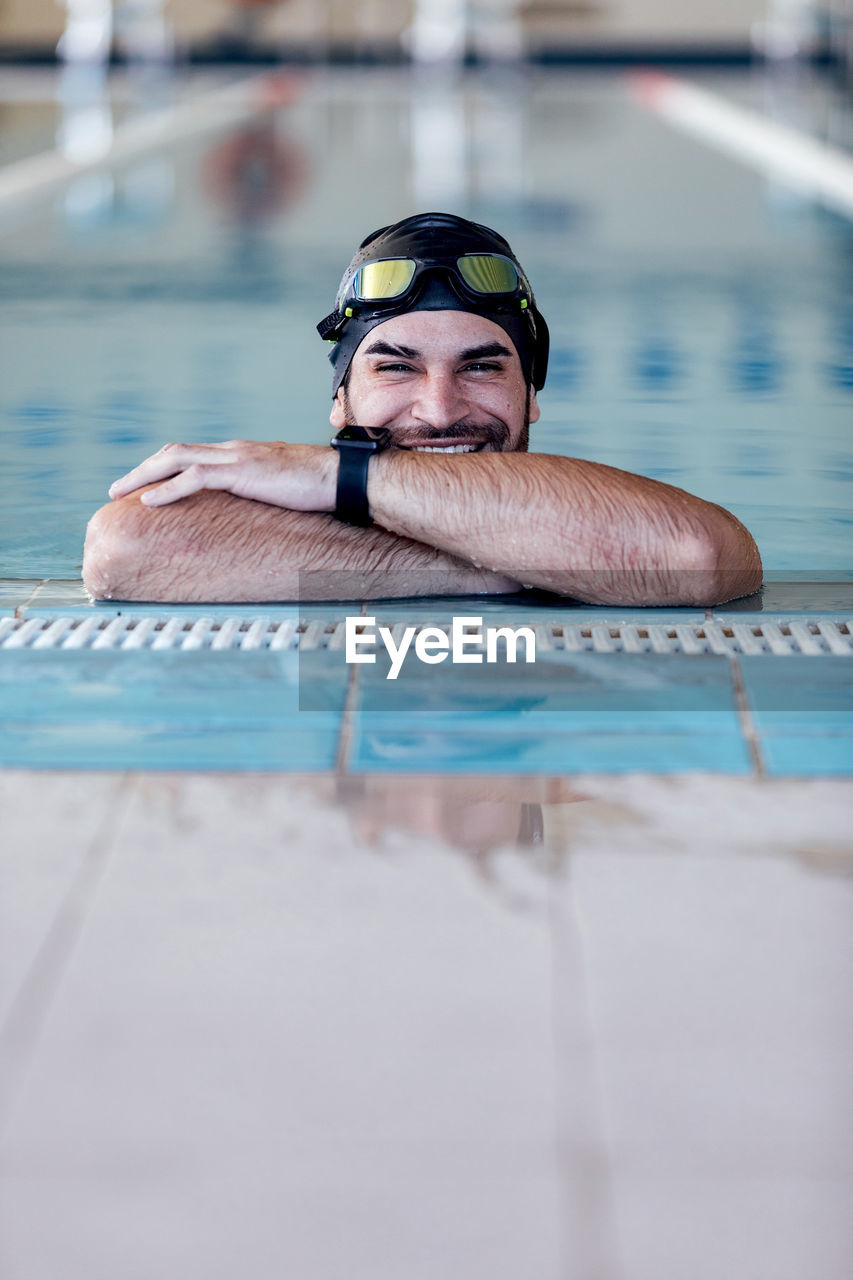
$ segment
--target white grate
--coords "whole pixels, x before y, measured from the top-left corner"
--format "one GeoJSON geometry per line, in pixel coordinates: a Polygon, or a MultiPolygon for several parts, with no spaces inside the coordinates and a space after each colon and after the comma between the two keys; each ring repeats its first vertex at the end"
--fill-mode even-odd
{"type": "MultiPolygon", "coordinates": [[[[139,651],[213,650],[252,651],[262,649],[304,651],[344,648],[345,625],[342,618],[314,619],[309,622],[282,621],[263,616],[199,617],[127,614],[105,619],[96,615],[0,619],[0,651],[28,649],[139,651]]],[[[530,626],[535,632],[538,652],[566,652],[757,655],[853,656],[853,620],[800,619],[786,622],[675,624],[662,623],[609,625],[605,623],[585,625],[560,621],[508,620],[501,625],[530,626]]],[[[450,632],[446,622],[422,620],[417,625],[418,632],[428,626],[450,632]]],[[[397,623],[393,629],[397,641],[404,624],[397,623]]]]}

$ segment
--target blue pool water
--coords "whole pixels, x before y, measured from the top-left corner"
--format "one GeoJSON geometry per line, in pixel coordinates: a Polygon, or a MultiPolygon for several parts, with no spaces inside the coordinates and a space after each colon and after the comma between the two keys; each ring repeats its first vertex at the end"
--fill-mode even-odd
{"type": "MultiPolygon", "coordinates": [[[[328,311],[342,267],[364,233],[416,209],[447,208],[495,225],[507,235],[527,268],[553,333],[552,362],[533,449],[587,457],[670,481],[730,508],[754,531],[770,575],[851,578],[853,354],[853,237],[849,223],[770,186],[764,178],[679,135],[635,104],[622,78],[539,72],[516,79],[479,71],[447,82],[373,70],[308,75],[293,84],[294,102],[262,120],[143,156],[109,172],[85,174],[50,199],[0,222],[0,433],[2,440],[0,575],[10,578],[77,577],[85,523],[114,478],[169,439],[212,440],[238,436],[324,442],[328,437],[329,374],[315,322],[328,311]]],[[[46,96],[5,108],[4,160],[42,149],[69,124],[69,110],[46,96]]],[[[140,109],[131,92],[114,92],[111,108],[118,123],[140,109]]],[[[750,81],[734,78],[720,88],[749,98],[750,81]]]]}

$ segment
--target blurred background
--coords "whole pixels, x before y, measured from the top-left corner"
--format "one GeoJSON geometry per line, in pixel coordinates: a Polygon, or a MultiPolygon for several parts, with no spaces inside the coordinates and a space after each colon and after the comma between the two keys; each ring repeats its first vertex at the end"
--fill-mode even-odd
{"type": "Polygon", "coordinates": [[[410,56],[523,56],[537,58],[635,55],[643,51],[708,59],[742,57],[754,46],[778,56],[799,51],[841,59],[849,45],[849,0],[694,0],[689,5],[675,0],[113,0],[0,0],[0,52],[5,59],[50,59],[66,29],[67,52],[99,48],[121,58],[146,47],[149,53],[168,50],[190,59],[233,57],[325,59],[331,57],[401,59],[410,56]]]}

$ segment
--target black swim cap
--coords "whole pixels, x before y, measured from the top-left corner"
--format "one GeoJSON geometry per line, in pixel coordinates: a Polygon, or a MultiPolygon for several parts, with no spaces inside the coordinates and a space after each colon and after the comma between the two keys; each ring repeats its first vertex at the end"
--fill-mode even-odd
{"type": "Polygon", "coordinates": [[[329,358],[333,366],[333,396],[343,380],[356,350],[369,331],[393,316],[417,310],[456,310],[483,315],[505,330],[518,352],[525,376],[537,391],[544,385],[548,362],[549,332],[543,317],[536,308],[532,290],[507,241],[494,230],[455,215],[435,212],[415,215],[373,233],[363,241],[344,274],[337,294],[335,310],[317,325],[320,336],[334,343],[329,358]],[[367,263],[389,259],[410,259],[419,264],[410,288],[398,297],[376,303],[357,301],[351,293],[357,272],[367,263]],[[480,254],[498,255],[511,261],[518,273],[518,289],[510,295],[476,292],[466,285],[456,265],[457,258],[480,254]]]}

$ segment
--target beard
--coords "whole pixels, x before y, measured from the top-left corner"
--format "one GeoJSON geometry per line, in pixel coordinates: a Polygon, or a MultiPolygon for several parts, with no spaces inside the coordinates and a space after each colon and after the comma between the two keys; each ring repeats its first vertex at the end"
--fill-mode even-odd
{"type": "MultiPolygon", "coordinates": [[[[511,432],[506,423],[498,418],[492,418],[479,423],[468,417],[461,419],[444,429],[433,428],[426,424],[418,430],[424,444],[450,437],[461,443],[467,439],[483,444],[484,451],[506,452],[510,451],[527,452],[529,445],[530,413],[530,397],[528,393],[525,402],[522,430],[515,447],[510,446],[511,432]]],[[[348,426],[382,425],[359,423],[352,407],[345,381],[342,385],[344,415],[348,426]]]]}

